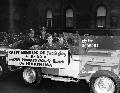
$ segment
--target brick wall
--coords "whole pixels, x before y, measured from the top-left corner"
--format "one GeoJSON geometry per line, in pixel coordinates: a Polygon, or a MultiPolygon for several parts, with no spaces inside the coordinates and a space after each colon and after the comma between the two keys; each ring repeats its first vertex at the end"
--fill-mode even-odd
{"type": "MultiPolygon", "coordinates": [[[[71,6],[73,8],[74,12],[74,20],[75,28],[79,29],[83,28],[85,29],[89,29],[94,28],[95,30],[95,10],[98,5],[103,4],[107,7],[107,24],[106,24],[107,29],[113,28],[115,29],[119,29],[120,27],[120,0],[83,0],[14,0],[15,8],[17,10],[19,17],[20,15],[20,21],[19,19],[17,23],[18,28],[20,28],[24,29],[32,26],[35,27],[40,26],[38,25],[45,26],[46,24],[46,17],[45,12],[47,8],[51,8],[53,11],[53,28],[57,28],[61,29],[65,28],[65,9],[69,6],[71,6]]],[[[1,4],[6,4],[3,6],[1,6],[0,12],[2,17],[1,18],[1,24],[3,28],[3,30],[5,30],[9,28],[9,15],[8,17],[9,11],[9,4],[8,0],[1,0],[1,4]],[[4,8],[5,10],[5,11],[3,10],[4,8]]]]}

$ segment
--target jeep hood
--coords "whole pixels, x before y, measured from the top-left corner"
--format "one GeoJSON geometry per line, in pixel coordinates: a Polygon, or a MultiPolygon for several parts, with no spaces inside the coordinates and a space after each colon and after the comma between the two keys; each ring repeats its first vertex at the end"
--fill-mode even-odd
{"type": "Polygon", "coordinates": [[[0,46],[0,56],[5,55],[7,54],[7,50],[12,48],[8,47],[10,46],[0,46]]]}
{"type": "Polygon", "coordinates": [[[87,51],[86,55],[95,56],[105,56],[103,57],[107,56],[111,56],[118,53],[120,51],[118,50],[105,50],[101,49],[97,49],[95,50],[88,50],[88,53],[87,51]]]}

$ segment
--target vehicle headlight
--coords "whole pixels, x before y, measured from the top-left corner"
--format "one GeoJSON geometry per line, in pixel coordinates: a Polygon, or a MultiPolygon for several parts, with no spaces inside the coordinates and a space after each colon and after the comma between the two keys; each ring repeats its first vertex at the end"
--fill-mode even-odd
{"type": "Polygon", "coordinates": [[[0,49],[0,51],[2,51],[6,52],[6,49],[0,49]]]}

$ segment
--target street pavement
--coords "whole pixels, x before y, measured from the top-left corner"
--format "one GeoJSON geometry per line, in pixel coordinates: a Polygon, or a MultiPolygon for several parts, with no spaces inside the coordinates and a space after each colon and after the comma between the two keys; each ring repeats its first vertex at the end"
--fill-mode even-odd
{"type": "Polygon", "coordinates": [[[32,88],[25,86],[20,78],[19,73],[15,72],[13,72],[9,73],[9,74],[5,80],[1,81],[0,82],[0,93],[89,93],[89,89],[88,84],[84,81],[83,80],[78,83],[70,83],[60,82],[52,81],[48,79],[43,79],[42,83],[37,87],[32,88]]]}

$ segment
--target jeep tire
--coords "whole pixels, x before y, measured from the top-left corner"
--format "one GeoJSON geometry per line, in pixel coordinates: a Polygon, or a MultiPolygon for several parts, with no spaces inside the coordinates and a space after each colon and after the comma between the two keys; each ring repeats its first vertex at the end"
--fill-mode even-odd
{"type": "Polygon", "coordinates": [[[37,68],[27,67],[25,68],[24,68],[21,74],[22,76],[23,82],[24,80],[24,84],[30,87],[34,87],[39,85],[41,83],[42,77],[42,73],[41,68],[37,68]]]}
{"type": "Polygon", "coordinates": [[[112,72],[105,70],[103,71],[98,71],[94,74],[92,76],[90,80],[90,91],[93,93],[119,93],[120,83],[120,81],[117,75],[112,72]]]}

